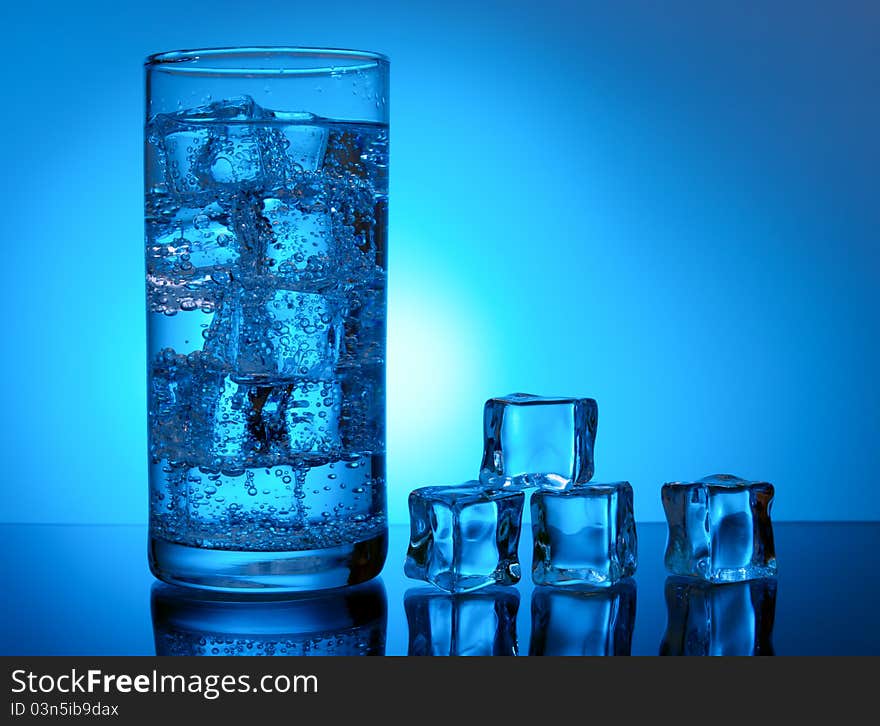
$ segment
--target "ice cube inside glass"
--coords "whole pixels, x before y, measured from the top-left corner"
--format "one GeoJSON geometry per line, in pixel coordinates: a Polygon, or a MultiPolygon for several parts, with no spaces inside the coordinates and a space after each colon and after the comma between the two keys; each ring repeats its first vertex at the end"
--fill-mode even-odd
{"type": "Polygon", "coordinates": [[[489,485],[516,488],[536,486],[549,489],[563,489],[576,483],[589,481],[593,474],[593,449],[597,425],[597,405],[595,400],[587,398],[545,397],[518,393],[488,400],[484,409],[484,452],[480,475],[481,481],[489,485]]]}
{"type": "Polygon", "coordinates": [[[712,475],[696,482],[677,482],[665,484],[662,489],[662,501],[668,525],[668,536],[665,557],[666,568],[673,574],[696,577],[712,582],[733,582],[775,576],[777,567],[770,511],[774,496],[773,484],[756,481],[747,481],[733,475],[712,475]]]}
{"type": "Polygon", "coordinates": [[[458,486],[426,487],[414,490],[409,497],[411,536],[404,570],[408,577],[427,581],[448,592],[466,592],[493,584],[508,585],[516,583],[520,578],[520,568],[517,551],[524,498],[523,492],[485,489],[477,480],[458,486]]]}
{"type": "Polygon", "coordinates": [[[634,574],[637,563],[637,540],[633,510],[633,493],[628,481],[604,484],[584,484],[565,491],[552,491],[540,490],[533,493],[530,501],[534,546],[532,576],[536,585],[588,585],[606,587],[634,574]]]}

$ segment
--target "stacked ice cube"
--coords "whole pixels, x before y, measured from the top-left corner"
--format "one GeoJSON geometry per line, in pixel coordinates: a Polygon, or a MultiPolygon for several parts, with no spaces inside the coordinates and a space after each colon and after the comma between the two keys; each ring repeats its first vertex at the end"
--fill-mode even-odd
{"type": "Polygon", "coordinates": [[[419,488],[410,494],[411,537],[405,568],[408,577],[425,580],[451,593],[465,592],[491,585],[512,585],[521,578],[517,551],[525,489],[536,488],[530,499],[534,543],[532,577],[537,585],[608,587],[635,573],[637,557],[632,488],[626,481],[609,484],[592,483],[594,445],[597,426],[597,403],[589,398],[545,397],[519,393],[487,400],[484,411],[484,453],[479,479],[457,486],[419,488]]]}
{"type": "MultiPolygon", "coordinates": [[[[452,595],[419,591],[407,595],[411,654],[516,654],[514,618],[518,600],[493,587],[478,594],[461,594],[489,586],[509,586],[520,580],[518,542],[526,489],[533,488],[530,498],[533,537],[532,580],[539,587],[532,600],[532,654],[629,654],[635,613],[635,586],[632,578],[638,562],[632,488],[628,482],[592,483],[598,405],[591,399],[514,394],[486,401],[484,413],[484,452],[479,479],[458,486],[424,487],[410,493],[411,536],[405,567],[407,576],[428,581],[452,595]],[[572,635],[570,624],[574,621],[594,628],[572,635]]],[[[775,491],[770,483],[746,481],[731,475],[716,475],[697,481],[664,484],[661,495],[669,526],[666,566],[674,575],[666,584],[668,623],[661,654],[768,654],[774,608],[776,563],[769,512],[775,491]]]]}

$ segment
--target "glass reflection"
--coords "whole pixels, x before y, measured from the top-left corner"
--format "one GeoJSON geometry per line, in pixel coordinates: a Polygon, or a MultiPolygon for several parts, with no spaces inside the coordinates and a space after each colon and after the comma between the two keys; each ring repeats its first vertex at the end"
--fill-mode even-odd
{"type": "Polygon", "coordinates": [[[385,588],[380,578],[362,585],[329,591],[299,594],[293,597],[243,595],[208,592],[156,583],[151,590],[151,605],[156,654],[160,656],[346,656],[385,655],[387,608],[385,588]]]}
{"type": "Polygon", "coordinates": [[[529,655],[540,656],[630,656],[636,608],[636,583],[629,578],[608,589],[540,587],[534,589],[531,606],[532,626],[529,655]]]}
{"type": "Polygon", "coordinates": [[[447,594],[432,588],[416,588],[406,592],[404,603],[409,630],[409,656],[517,656],[516,618],[519,605],[519,593],[513,588],[491,587],[474,592],[463,594],[447,594]]]}
{"type": "Polygon", "coordinates": [[[667,610],[667,626],[659,655],[707,656],[712,655],[741,656],[774,655],[771,639],[775,615],[777,583],[773,578],[726,584],[711,584],[696,579],[672,576],[666,579],[665,594],[667,610]]]}

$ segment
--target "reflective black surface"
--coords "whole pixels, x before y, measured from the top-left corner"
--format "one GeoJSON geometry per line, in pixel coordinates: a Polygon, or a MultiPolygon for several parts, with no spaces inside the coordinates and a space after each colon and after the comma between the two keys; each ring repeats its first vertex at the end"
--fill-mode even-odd
{"type": "Polygon", "coordinates": [[[490,605],[462,608],[441,592],[402,576],[408,530],[401,526],[391,527],[391,549],[382,578],[361,589],[338,590],[288,601],[271,600],[244,604],[156,585],[145,566],[146,528],[133,526],[1,525],[7,555],[0,566],[6,590],[4,616],[0,624],[0,651],[5,654],[152,654],[177,650],[215,655],[248,650],[381,654],[402,655],[425,648],[439,652],[457,650],[529,653],[630,651],[632,655],[709,651],[793,654],[880,654],[880,578],[874,561],[880,549],[880,523],[776,523],[775,529],[779,570],[774,593],[769,585],[727,586],[719,593],[706,586],[669,577],[662,566],[665,524],[639,524],[639,566],[633,583],[621,592],[582,597],[532,586],[528,572],[531,548],[529,529],[524,529],[520,550],[525,572],[523,581],[513,589],[501,589],[500,599],[489,592],[469,599],[490,605]],[[426,637],[424,613],[431,607],[434,629],[426,637]]]}

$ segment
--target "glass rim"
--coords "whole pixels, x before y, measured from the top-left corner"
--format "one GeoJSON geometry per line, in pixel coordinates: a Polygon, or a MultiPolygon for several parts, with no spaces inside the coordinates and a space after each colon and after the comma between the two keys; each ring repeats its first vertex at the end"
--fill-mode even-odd
{"type": "Polygon", "coordinates": [[[274,77],[339,75],[345,73],[360,72],[387,65],[391,62],[387,56],[379,52],[334,48],[285,46],[242,46],[173,50],[150,54],[143,65],[149,70],[179,75],[200,76],[274,77]],[[296,67],[296,59],[316,61],[323,60],[328,62],[312,66],[296,67]],[[279,63],[260,66],[258,62],[270,59],[282,60],[286,58],[290,65],[279,63]],[[211,58],[221,59],[223,63],[211,64],[211,58]]]}

